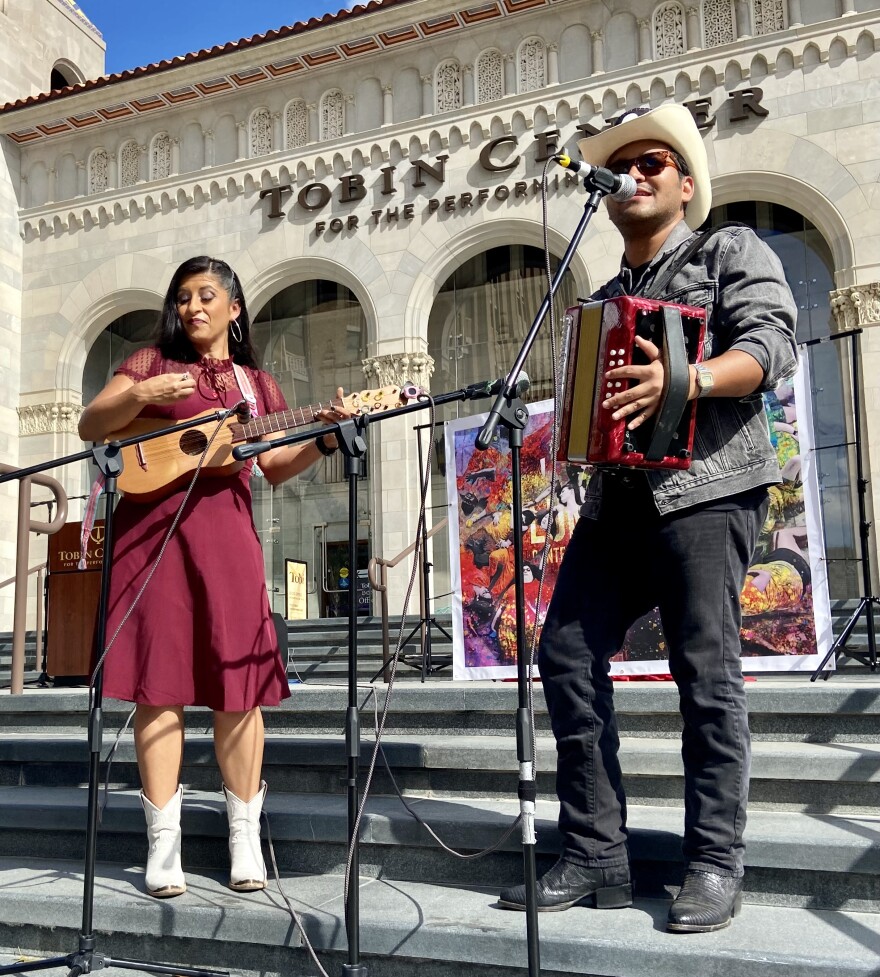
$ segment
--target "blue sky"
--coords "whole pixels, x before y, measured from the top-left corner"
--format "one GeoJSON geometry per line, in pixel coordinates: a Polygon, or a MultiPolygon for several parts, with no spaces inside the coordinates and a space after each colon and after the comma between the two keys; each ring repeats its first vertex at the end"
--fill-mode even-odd
{"type": "Polygon", "coordinates": [[[102,34],[106,44],[106,72],[115,73],[274,29],[353,6],[345,0],[217,0],[152,0],[145,4],[130,0],[76,0],[80,8],[102,34]]]}

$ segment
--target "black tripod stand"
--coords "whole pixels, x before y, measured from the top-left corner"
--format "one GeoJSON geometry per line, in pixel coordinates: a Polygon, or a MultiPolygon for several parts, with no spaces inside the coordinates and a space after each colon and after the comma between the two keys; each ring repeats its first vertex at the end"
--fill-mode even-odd
{"type": "MultiPolygon", "coordinates": [[[[102,698],[103,694],[103,668],[98,668],[95,675],[88,721],[89,763],[86,840],[81,928],[76,950],[68,954],[44,960],[20,963],[0,967],[0,975],[15,974],[66,967],[70,977],[76,977],[109,967],[185,977],[229,977],[229,972],[167,965],[144,961],[112,957],[97,950],[98,942],[94,929],[94,899],[98,825],[99,821],[100,758],[103,734],[102,698]]],[[[103,561],[95,640],[96,660],[103,654],[106,632],[114,534],[113,515],[117,479],[123,469],[122,448],[150,439],[215,420],[219,423],[230,414],[226,411],[220,411],[213,415],[207,415],[141,436],[113,442],[52,461],[0,476],[0,483],[23,478],[51,468],[61,467],[92,457],[105,479],[105,550],[107,555],[103,561]]]]}
{"type": "MultiPolygon", "coordinates": [[[[433,655],[433,641],[432,628],[436,629],[450,641],[454,640],[446,628],[437,621],[431,610],[431,572],[433,564],[428,557],[428,539],[431,534],[427,526],[427,520],[423,520],[421,525],[420,542],[421,577],[420,582],[420,620],[401,642],[401,647],[405,647],[417,632],[421,632],[421,654],[417,663],[401,656],[400,663],[408,667],[420,670],[422,683],[429,676],[452,664],[451,655],[445,655],[435,666],[433,655]]],[[[439,424],[416,425],[413,429],[418,433],[417,444],[419,479],[420,486],[425,480],[425,461],[423,451],[422,430],[431,429],[431,441],[433,445],[433,427],[440,426],[439,424]]],[[[388,668],[390,661],[386,661],[370,680],[372,682],[388,668]]],[[[447,521],[444,519],[441,526],[447,521]]]]}
{"type": "Polygon", "coordinates": [[[875,672],[877,668],[877,654],[874,621],[874,608],[880,601],[874,594],[869,553],[870,523],[867,518],[866,494],[868,482],[864,475],[861,434],[861,386],[859,356],[859,339],[863,329],[854,329],[806,342],[800,345],[809,346],[828,341],[834,341],[849,337],[851,341],[851,376],[853,415],[853,442],[856,465],[857,504],[859,524],[860,552],[859,560],[862,572],[862,595],[855,610],[843,630],[810,678],[812,683],[821,675],[826,682],[832,672],[825,667],[832,658],[836,662],[841,655],[857,660],[875,672]],[[846,644],[863,612],[866,618],[868,645],[868,653],[846,649],[846,644]]]}

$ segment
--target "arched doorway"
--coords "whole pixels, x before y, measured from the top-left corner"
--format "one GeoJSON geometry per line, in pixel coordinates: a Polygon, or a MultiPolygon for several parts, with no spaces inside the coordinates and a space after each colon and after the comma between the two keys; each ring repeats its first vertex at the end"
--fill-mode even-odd
{"type": "MultiPolygon", "coordinates": [[[[436,394],[507,375],[548,289],[545,256],[541,249],[525,245],[503,245],[486,250],[463,262],[441,285],[433,304],[428,322],[428,351],[435,361],[431,387],[436,394]]],[[[423,460],[427,451],[433,451],[431,487],[432,524],[440,521],[448,508],[442,421],[489,410],[492,400],[453,404],[437,410],[437,427],[432,433],[427,417],[414,422],[423,460]]],[[[554,392],[549,316],[524,365],[531,384],[522,399],[530,403],[553,398],[554,392]]],[[[442,614],[451,607],[448,536],[442,531],[433,536],[434,610],[442,614]]],[[[576,302],[576,287],[570,271],[564,278],[553,303],[558,325],[566,308],[576,302]]],[[[551,272],[555,272],[560,259],[550,256],[551,272]]]]}
{"type": "MultiPolygon", "coordinates": [[[[254,519],[263,547],[272,609],[288,616],[286,595],[288,572],[306,570],[308,617],[347,616],[351,593],[357,594],[360,614],[371,614],[371,594],[365,577],[370,545],[370,525],[367,506],[368,488],[360,489],[363,509],[359,516],[358,567],[348,567],[348,491],[342,454],[338,452],[275,489],[259,478],[253,482],[254,519]]],[[[276,378],[290,407],[300,407],[327,402],[340,386],[347,392],[364,388],[363,360],[366,352],[366,317],[353,291],[335,281],[314,279],[287,286],[271,298],[253,317],[253,338],[262,357],[261,366],[276,378]]],[[[373,464],[372,452],[367,452],[368,468],[373,464]]]]}
{"type": "MultiPolygon", "coordinates": [[[[853,505],[854,493],[848,420],[849,401],[844,376],[848,374],[849,364],[844,358],[848,349],[839,343],[833,342],[804,347],[810,369],[813,428],[831,599],[851,597],[861,591],[853,505]]],[[[820,231],[800,213],[784,206],[762,201],[740,201],[712,209],[706,227],[728,220],[750,225],[780,259],[798,308],[797,343],[829,337],[833,324],[829,294],[834,288],[834,264],[831,250],[820,231]]]]}

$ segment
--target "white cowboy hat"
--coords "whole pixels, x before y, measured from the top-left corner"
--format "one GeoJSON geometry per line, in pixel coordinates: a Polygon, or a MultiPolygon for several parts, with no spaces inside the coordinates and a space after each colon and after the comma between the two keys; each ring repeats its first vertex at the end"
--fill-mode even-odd
{"type": "Polygon", "coordinates": [[[578,141],[577,145],[584,160],[593,165],[604,167],[611,156],[621,148],[636,141],[649,140],[666,144],[680,154],[686,161],[694,182],[694,195],[687,207],[686,221],[692,229],[698,228],[708,217],[712,197],[707,155],[701,134],[690,111],[681,104],[671,104],[652,109],[645,107],[627,111],[617,117],[611,125],[597,134],[578,141]]]}

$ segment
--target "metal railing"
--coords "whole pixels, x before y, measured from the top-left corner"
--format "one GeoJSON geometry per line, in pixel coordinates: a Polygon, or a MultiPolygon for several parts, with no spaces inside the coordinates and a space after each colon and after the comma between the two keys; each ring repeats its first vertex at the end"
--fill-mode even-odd
{"type": "MultiPolygon", "coordinates": [[[[373,556],[368,562],[368,576],[372,589],[380,594],[383,671],[384,681],[388,683],[387,665],[391,658],[387,588],[387,571],[395,567],[416,549],[420,540],[415,540],[391,560],[373,556]]],[[[428,596],[425,591],[423,566],[419,568],[419,584],[422,649],[424,653],[426,623],[429,616],[427,605],[428,596]]],[[[445,517],[425,533],[425,542],[447,525],[449,519],[445,517]]],[[[428,556],[423,548],[420,557],[422,563],[428,556]]]]}
{"type": "MultiPolygon", "coordinates": [[[[15,582],[14,602],[11,681],[10,694],[19,694],[23,693],[24,679],[27,593],[29,575],[43,567],[28,568],[30,537],[31,532],[50,535],[60,530],[66,522],[68,510],[68,498],[61,484],[49,475],[37,473],[20,479],[16,544],[16,572],[14,577],[3,583],[15,582]],[[53,493],[57,506],[55,518],[48,523],[31,518],[31,494],[34,483],[47,488],[53,493]]],[[[20,469],[0,462],[0,474],[10,474],[20,469]]],[[[42,629],[40,613],[38,612],[38,637],[42,629]]],[[[38,588],[38,605],[41,598],[38,588]]]]}

